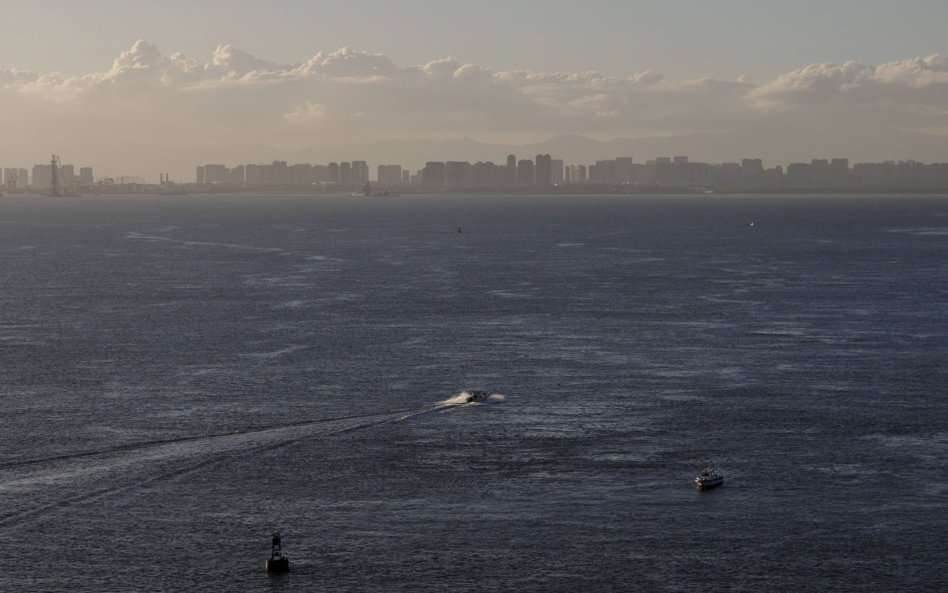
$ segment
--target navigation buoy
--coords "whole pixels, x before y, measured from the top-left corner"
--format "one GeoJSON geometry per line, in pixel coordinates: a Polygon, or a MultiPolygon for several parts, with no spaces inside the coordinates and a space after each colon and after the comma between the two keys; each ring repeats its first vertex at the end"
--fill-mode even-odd
{"type": "Polygon", "coordinates": [[[271,556],[265,563],[265,571],[269,574],[283,574],[289,572],[289,562],[287,557],[283,554],[281,537],[279,532],[275,531],[272,536],[272,543],[271,556]]]}

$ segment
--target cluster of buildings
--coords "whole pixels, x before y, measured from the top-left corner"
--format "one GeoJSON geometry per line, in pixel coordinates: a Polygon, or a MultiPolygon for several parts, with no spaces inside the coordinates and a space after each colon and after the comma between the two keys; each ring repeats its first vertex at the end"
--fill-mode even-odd
{"type": "Polygon", "coordinates": [[[913,161],[850,164],[846,158],[814,159],[809,162],[766,168],[761,159],[745,159],[740,162],[713,164],[690,161],[686,156],[662,157],[636,164],[631,157],[619,157],[586,165],[565,165],[564,161],[543,153],[532,159],[519,159],[511,153],[503,163],[456,161],[430,161],[421,169],[413,172],[398,165],[378,165],[375,178],[370,178],[368,164],[364,161],[343,162],[324,165],[298,164],[288,165],[284,160],[262,165],[251,164],[232,167],[210,164],[197,167],[195,183],[246,187],[251,186],[296,187],[318,185],[329,187],[357,187],[369,182],[388,188],[427,190],[504,190],[558,188],[591,189],[608,187],[647,188],[702,188],[732,190],[835,190],[880,188],[924,190],[948,188],[948,163],[925,164],[913,161]]]}
{"type": "MultiPolygon", "coordinates": [[[[326,165],[296,164],[288,165],[286,161],[275,161],[270,164],[256,164],[238,165],[232,168],[219,164],[209,164],[196,167],[196,184],[207,184],[249,186],[291,186],[296,187],[317,184],[332,184],[358,186],[370,181],[368,164],[364,161],[333,163],[326,165]]],[[[399,177],[393,185],[402,183],[400,172],[399,177]]]]}
{"type": "Polygon", "coordinates": [[[289,165],[284,161],[275,161],[270,164],[245,164],[230,168],[221,164],[207,164],[196,167],[196,183],[217,185],[294,187],[314,185],[357,187],[369,182],[388,187],[413,186],[432,188],[500,188],[523,187],[550,187],[564,182],[564,165],[562,160],[554,160],[548,155],[537,155],[536,160],[518,160],[510,154],[506,165],[496,165],[490,162],[471,163],[458,161],[430,162],[422,169],[413,173],[400,165],[379,165],[373,179],[366,161],[334,162],[324,165],[300,164],[289,165]]]}
{"type": "MultiPolygon", "coordinates": [[[[386,190],[411,191],[497,191],[510,192],[549,191],[581,193],[659,189],[709,189],[722,191],[865,190],[908,190],[913,191],[948,190],[948,163],[925,164],[914,160],[851,164],[846,158],[814,159],[809,162],[766,168],[761,159],[745,159],[740,162],[713,164],[691,161],[685,156],[663,157],[637,164],[630,156],[601,160],[589,165],[569,164],[542,153],[531,159],[519,159],[511,153],[504,162],[430,161],[421,169],[413,171],[396,164],[377,166],[373,178],[367,161],[333,162],[324,165],[275,161],[269,164],[249,164],[230,167],[219,163],[197,166],[195,183],[202,188],[305,188],[336,191],[362,187],[369,182],[386,190]]],[[[0,168],[0,189],[9,192],[27,191],[46,192],[53,186],[53,172],[57,171],[57,187],[69,192],[119,190],[127,186],[136,191],[149,186],[139,179],[95,179],[92,167],[76,168],[69,164],[43,163],[27,168],[0,168]]],[[[160,188],[179,187],[167,175],[161,174],[160,188]]]]}
{"type": "MultiPolygon", "coordinates": [[[[33,165],[31,173],[27,168],[0,168],[2,188],[10,192],[19,191],[44,191],[50,189],[53,184],[53,165],[49,163],[33,165]]],[[[80,167],[77,175],[74,165],[64,164],[56,167],[59,176],[57,185],[68,190],[76,190],[92,187],[95,183],[92,167],[80,167]]]]}

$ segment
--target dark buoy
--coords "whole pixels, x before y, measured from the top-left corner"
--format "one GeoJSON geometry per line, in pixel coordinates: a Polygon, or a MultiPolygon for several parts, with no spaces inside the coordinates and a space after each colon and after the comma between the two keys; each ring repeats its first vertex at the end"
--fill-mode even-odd
{"type": "Polygon", "coordinates": [[[289,572],[289,562],[287,557],[283,554],[282,547],[282,541],[279,532],[274,532],[272,536],[272,545],[271,556],[265,563],[265,569],[268,574],[283,574],[289,572]]]}
{"type": "Polygon", "coordinates": [[[460,234],[462,233],[462,229],[461,226],[458,226],[457,232],[460,234]]]}

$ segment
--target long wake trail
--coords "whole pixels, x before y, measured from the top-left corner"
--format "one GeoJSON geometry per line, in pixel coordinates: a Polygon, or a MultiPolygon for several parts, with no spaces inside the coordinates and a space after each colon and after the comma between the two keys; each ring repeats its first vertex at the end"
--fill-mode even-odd
{"type": "Polygon", "coordinates": [[[283,448],[308,439],[339,436],[462,406],[465,402],[447,400],[419,408],[376,413],[333,417],[260,428],[137,443],[109,448],[41,458],[10,461],[0,464],[0,469],[5,470],[0,479],[0,503],[9,511],[0,513],[0,526],[12,526],[39,519],[71,507],[145,487],[157,482],[175,478],[252,452],[256,453],[283,448]]]}
{"type": "MultiPolygon", "coordinates": [[[[126,444],[113,447],[44,457],[0,462],[0,469],[38,465],[58,461],[91,457],[138,450],[169,444],[191,442],[258,433],[264,433],[276,430],[297,427],[313,426],[336,421],[361,419],[375,417],[380,414],[361,414],[326,418],[259,427],[253,427],[241,430],[154,440],[126,444]]],[[[445,406],[437,405],[414,410],[397,410],[389,414],[410,414],[431,409],[438,409],[445,406]]]]}

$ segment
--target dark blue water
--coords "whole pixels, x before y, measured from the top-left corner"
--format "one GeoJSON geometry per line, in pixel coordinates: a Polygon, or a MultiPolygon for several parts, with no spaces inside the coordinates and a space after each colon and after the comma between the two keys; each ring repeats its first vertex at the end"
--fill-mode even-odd
{"type": "Polygon", "coordinates": [[[0,206],[0,591],[523,591],[942,591],[948,587],[943,539],[948,527],[948,197],[313,197],[192,197],[2,198],[0,206]],[[262,571],[273,528],[281,529],[294,572],[268,578],[262,571]],[[503,404],[435,407],[465,387],[505,393],[503,404]],[[698,494],[691,480],[709,462],[727,476],[723,489],[698,494]]]}

